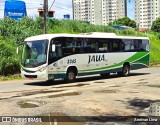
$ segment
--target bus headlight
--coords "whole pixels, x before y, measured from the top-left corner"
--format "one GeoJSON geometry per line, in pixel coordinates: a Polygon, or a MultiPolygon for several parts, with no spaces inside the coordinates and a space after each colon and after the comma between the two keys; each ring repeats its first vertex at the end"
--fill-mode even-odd
{"type": "Polygon", "coordinates": [[[38,69],[39,72],[43,72],[46,68],[46,66],[44,67],[42,67],[38,69]]]}

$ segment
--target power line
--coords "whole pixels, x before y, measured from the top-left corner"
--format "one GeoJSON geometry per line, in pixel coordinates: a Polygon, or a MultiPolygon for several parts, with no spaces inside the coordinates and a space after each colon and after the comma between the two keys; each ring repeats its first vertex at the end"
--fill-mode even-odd
{"type": "Polygon", "coordinates": [[[71,8],[71,6],[64,4],[60,3],[57,5],[61,5],[71,8]]]}
{"type": "Polygon", "coordinates": [[[55,0],[54,0],[50,8],[48,9],[50,10],[55,2],[55,0]]]}
{"type": "Polygon", "coordinates": [[[68,9],[63,7],[58,6],[54,6],[55,8],[59,8],[65,10],[72,11],[72,9],[68,9]]]}

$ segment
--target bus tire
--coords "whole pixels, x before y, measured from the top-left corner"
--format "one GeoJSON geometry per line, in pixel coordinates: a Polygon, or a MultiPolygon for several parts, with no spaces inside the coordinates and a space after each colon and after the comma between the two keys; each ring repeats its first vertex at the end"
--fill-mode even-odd
{"type": "Polygon", "coordinates": [[[66,77],[65,81],[69,83],[75,82],[76,77],[76,73],[74,69],[70,68],[72,69],[68,69],[66,76],[66,77]]]}
{"type": "Polygon", "coordinates": [[[111,73],[106,73],[104,74],[100,74],[102,78],[105,78],[109,76],[110,74],[111,73]]]}
{"type": "Polygon", "coordinates": [[[46,83],[46,85],[52,85],[54,81],[55,80],[47,80],[46,83]]]}
{"type": "Polygon", "coordinates": [[[123,76],[124,77],[129,75],[130,73],[130,69],[129,64],[128,66],[127,64],[123,66],[122,71],[123,72],[118,72],[119,77],[120,76],[123,76]]]}

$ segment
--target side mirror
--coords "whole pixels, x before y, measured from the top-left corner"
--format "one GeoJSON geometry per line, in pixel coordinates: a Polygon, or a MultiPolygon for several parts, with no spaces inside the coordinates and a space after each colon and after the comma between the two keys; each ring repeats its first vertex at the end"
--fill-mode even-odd
{"type": "Polygon", "coordinates": [[[19,51],[19,48],[17,47],[16,52],[18,55],[19,51]]]}
{"type": "Polygon", "coordinates": [[[55,52],[56,46],[55,48],[55,44],[53,44],[52,47],[52,52],[55,52]]]}

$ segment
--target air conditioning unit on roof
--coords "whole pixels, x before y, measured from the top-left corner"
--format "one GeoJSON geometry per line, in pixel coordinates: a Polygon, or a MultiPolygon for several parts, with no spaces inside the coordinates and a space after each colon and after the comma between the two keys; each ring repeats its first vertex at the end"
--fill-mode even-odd
{"type": "Polygon", "coordinates": [[[116,36],[116,34],[115,33],[111,33],[99,32],[91,32],[87,33],[81,33],[81,35],[86,35],[99,36],[116,36]]]}

